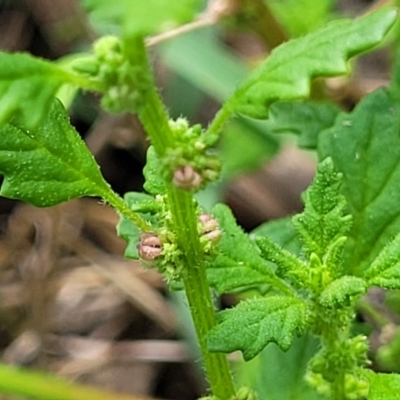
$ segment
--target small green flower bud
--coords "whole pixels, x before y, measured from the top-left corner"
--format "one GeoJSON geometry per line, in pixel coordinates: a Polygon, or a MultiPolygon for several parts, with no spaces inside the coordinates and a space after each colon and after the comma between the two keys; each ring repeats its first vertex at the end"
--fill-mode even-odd
{"type": "Polygon", "coordinates": [[[94,44],[93,48],[96,55],[100,60],[104,60],[108,58],[111,54],[116,53],[121,53],[121,43],[119,38],[115,36],[105,36],[101,38],[94,44]]]}
{"type": "Polygon", "coordinates": [[[353,375],[347,374],[345,376],[345,392],[346,400],[357,400],[367,398],[369,390],[369,383],[362,379],[353,375]]]}

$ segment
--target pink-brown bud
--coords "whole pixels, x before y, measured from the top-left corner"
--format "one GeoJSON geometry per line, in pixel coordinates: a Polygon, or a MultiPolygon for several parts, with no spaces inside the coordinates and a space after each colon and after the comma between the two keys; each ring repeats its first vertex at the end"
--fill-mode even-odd
{"type": "Polygon", "coordinates": [[[190,165],[186,165],[175,169],[173,177],[173,184],[178,188],[187,190],[194,189],[198,188],[202,182],[202,178],[200,174],[190,165]]]}
{"type": "Polygon", "coordinates": [[[143,260],[147,261],[151,261],[161,255],[162,251],[162,243],[160,238],[156,235],[152,233],[141,233],[139,243],[137,247],[139,253],[139,257],[143,260]]]}
{"type": "Polygon", "coordinates": [[[217,220],[209,215],[207,214],[203,214],[199,216],[199,217],[202,227],[201,229],[202,233],[202,237],[206,238],[210,241],[215,243],[219,241],[221,237],[222,233],[222,232],[219,228],[219,224],[217,220]]]}

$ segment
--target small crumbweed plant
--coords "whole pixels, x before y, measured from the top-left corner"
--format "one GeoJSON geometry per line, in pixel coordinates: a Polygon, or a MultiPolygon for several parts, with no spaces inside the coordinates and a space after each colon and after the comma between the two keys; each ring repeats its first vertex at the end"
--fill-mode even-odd
{"type": "MultiPolygon", "coordinates": [[[[147,56],[146,40],[162,30],[192,21],[199,7],[197,0],[85,1],[91,10],[114,15],[120,27],[120,36],[104,36],[94,43],[92,51],[55,63],[20,53],[0,53],[0,170],[4,177],[0,195],[45,208],[81,196],[97,196],[114,208],[121,217],[117,232],[127,241],[126,257],[141,260],[145,267],[159,269],[172,290],[183,290],[186,295],[197,336],[209,389],[202,400],[265,400],[274,399],[387,400],[400,398],[400,375],[377,373],[369,369],[368,340],[354,325],[357,304],[370,287],[400,290],[400,80],[395,71],[391,86],[369,94],[348,114],[332,104],[307,101],[312,78],[339,76],[348,72],[350,58],[380,44],[396,21],[397,10],[384,8],[355,20],[336,20],[319,29],[277,47],[236,89],[224,103],[208,126],[190,125],[185,118],[171,120],[157,90],[147,56]],[[299,135],[299,144],[315,150],[319,161],[315,179],[304,195],[304,211],[294,217],[265,224],[248,235],[239,227],[227,205],[217,204],[210,210],[201,209],[194,194],[218,179],[222,168],[218,145],[225,125],[234,115],[267,120],[272,132],[293,131],[299,135]],[[104,180],[93,157],[70,123],[66,111],[56,93],[66,85],[98,93],[104,110],[115,113],[130,112],[138,116],[150,140],[145,169],[145,193],[127,193],[122,200],[104,180]],[[293,379],[293,387],[276,385],[263,393],[258,384],[241,387],[235,382],[225,353],[241,350],[244,360],[258,359],[260,369],[269,349],[279,346],[282,358],[292,351],[302,352],[308,339],[316,343],[304,368],[293,359],[288,367],[299,380],[293,379]],[[229,292],[242,293],[241,301],[234,307],[217,313],[211,293],[223,294],[229,292]]],[[[45,398],[39,391],[29,392],[24,383],[10,387],[7,379],[1,379],[0,390],[45,398]]],[[[400,357],[399,344],[386,348],[386,359],[400,357]]]]}

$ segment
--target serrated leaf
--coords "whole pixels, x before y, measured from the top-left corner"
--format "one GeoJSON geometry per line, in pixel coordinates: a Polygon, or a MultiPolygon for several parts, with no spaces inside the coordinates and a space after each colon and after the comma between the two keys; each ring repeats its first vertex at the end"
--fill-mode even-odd
{"type": "Polygon", "coordinates": [[[326,307],[332,307],[332,308],[344,305],[348,305],[354,297],[365,293],[368,287],[364,279],[352,276],[344,276],[340,278],[335,280],[326,287],[321,294],[319,298],[319,302],[326,307]]]}
{"type": "Polygon", "coordinates": [[[314,149],[317,147],[318,139],[320,132],[332,126],[340,110],[335,104],[326,102],[309,102],[277,102],[271,105],[269,112],[269,118],[266,122],[266,132],[269,134],[294,134],[298,136],[298,143],[299,147],[314,149]]]}
{"type": "Polygon", "coordinates": [[[80,79],[76,76],[63,70],[55,64],[23,53],[10,53],[0,52],[0,125],[9,120],[12,115],[16,114],[27,128],[34,128],[45,115],[53,102],[53,97],[62,84],[67,83],[78,83],[80,79]]]}
{"type": "Polygon", "coordinates": [[[323,132],[319,142],[319,154],[321,158],[329,156],[333,159],[336,169],[343,174],[342,192],[346,199],[353,222],[345,252],[345,266],[348,274],[360,276],[378,255],[382,249],[400,230],[400,203],[397,197],[400,187],[400,137],[398,133],[400,129],[400,106],[392,97],[388,90],[380,89],[364,98],[351,114],[343,113],[337,118],[334,127],[323,132]]]}
{"type": "MultiPolygon", "coordinates": [[[[157,204],[153,196],[138,192],[129,192],[124,195],[124,199],[130,208],[141,216],[145,221],[154,226],[157,226],[157,221],[153,214],[157,211],[157,204]]],[[[139,256],[137,248],[141,231],[130,219],[121,216],[117,228],[118,236],[122,237],[127,243],[124,254],[126,258],[135,259],[139,259],[139,256]]]]}
{"type": "Polygon", "coordinates": [[[370,266],[365,272],[364,276],[367,280],[370,286],[378,286],[390,289],[400,289],[400,235],[397,235],[395,239],[385,246],[370,266]]]}
{"type": "Polygon", "coordinates": [[[46,116],[40,125],[33,129],[27,129],[22,118],[13,118],[11,122],[0,127],[0,172],[5,175],[0,194],[3,196],[24,201],[37,206],[51,206],[70,199],[85,196],[95,196],[106,197],[110,190],[109,185],[105,182],[93,157],[80,137],[70,124],[65,110],[58,100],[54,99],[46,116]]]}
{"type": "Polygon", "coordinates": [[[123,36],[129,36],[154,34],[160,31],[173,28],[182,23],[189,22],[198,10],[199,4],[199,0],[150,0],[142,1],[120,0],[112,2],[105,0],[84,0],[83,5],[88,12],[92,14],[95,20],[99,21],[103,24],[119,24],[123,26],[123,36]]]}
{"type": "Polygon", "coordinates": [[[370,384],[370,388],[368,396],[368,400],[400,400],[400,375],[398,374],[371,373],[370,384]]]}
{"type": "Polygon", "coordinates": [[[260,237],[255,240],[258,246],[264,259],[274,263],[278,266],[276,273],[279,276],[287,278],[295,286],[301,288],[307,287],[309,274],[307,265],[302,262],[299,258],[273,242],[267,237],[260,237]]]}
{"type": "Polygon", "coordinates": [[[208,266],[207,271],[207,275],[211,285],[214,286],[218,293],[222,293],[236,289],[252,285],[267,284],[271,276],[272,272],[268,265],[260,256],[255,246],[239,226],[238,226],[232,213],[228,207],[222,204],[218,204],[213,208],[212,213],[218,220],[223,233],[219,246],[220,253],[208,266]]]}
{"type": "Polygon", "coordinates": [[[395,22],[397,15],[397,11],[393,9],[383,9],[356,20],[340,20],[332,22],[325,27],[306,36],[293,40],[278,47],[271,54],[238,89],[231,102],[227,102],[227,107],[233,107],[235,111],[255,118],[268,118],[268,105],[277,100],[290,100],[308,97],[311,78],[319,77],[326,77],[344,74],[348,72],[347,60],[351,57],[378,45],[395,22]]]}
{"type": "Polygon", "coordinates": [[[342,174],[335,172],[331,159],[328,158],[319,163],[317,173],[312,184],[304,194],[304,198],[305,208],[304,212],[293,217],[292,221],[303,242],[308,255],[314,253],[322,260],[325,255],[329,252],[330,246],[336,244],[337,240],[344,236],[348,231],[351,225],[351,219],[349,215],[345,215],[346,202],[344,196],[340,194],[340,189],[342,178],[342,174]]]}
{"type": "Polygon", "coordinates": [[[245,360],[249,360],[259,354],[268,343],[273,342],[277,343],[283,350],[287,350],[290,346],[295,335],[300,333],[305,329],[307,322],[307,309],[305,303],[298,298],[281,296],[272,296],[264,298],[257,298],[240,302],[237,306],[231,309],[225,310],[219,313],[220,323],[209,332],[207,344],[210,351],[228,353],[237,350],[241,350],[245,360]]]}

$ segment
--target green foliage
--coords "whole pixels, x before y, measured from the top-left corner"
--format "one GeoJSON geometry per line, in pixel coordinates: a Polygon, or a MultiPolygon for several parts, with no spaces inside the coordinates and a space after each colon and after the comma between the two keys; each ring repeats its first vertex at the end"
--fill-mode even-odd
{"type": "Polygon", "coordinates": [[[70,124],[68,117],[63,107],[58,100],[53,100],[50,109],[41,124],[34,128],[29,128],[21,117],[15,117],[8,123],[0,126],[0,170],[5,176],[1,189],[1,195],[11,198],[22,200],[41,207],[54,205],[73,198],[85,196],[98,196],[105,197],[110,190],[108,185],[103,179],[98,166],[82,140],[70,124]]]}
{"type": "Polygon", "coordinates": [[[256,356],[268,343],[273,342],[277,343],[283,350],[287,350],[290,346],[295,335],[302,333],[307,325],[307,308],[305,304],[301,299],[293,297],[273,296],[266,298],[257,298],[241,302],[233,309],[222,311],[219,316],[220,318],[220,323],[210,334],[208,338],[208,346],[211,351],[217,351],[230,352],[236,350],[241,350],[246,361],[256,356]]]}
{"type": "Polygon", "coordinates": [[[241,363],[238,369],[238,380],[240,384],[244,384],[254,388],[257,392],[260,399],[277,400],[321,400],[322,398],[314,389],[307,384],[304,378],[308,362],[318,349],[318,341],[310,335],[304,335],[294,339],[292,346],[284,353],[277,345],[273,344],[266,347],[257,357],[250,361],[241,363]]]}
{"type": "Polygon", "coordinates": [[[313,0],[268,0],[268,4],[272,9],[279,20],[292,37],[299,36],[310,32],[325,25],[334,16],[332,12],[335,1],[333,0],[320,0],[316,2],[313,0]]]}
{"type": "Polygon", "coordinates": [[[1,95],[0,102],[0,124],[7,122],[13,115],[17,115],[22,123],[29,129],[35,128],[47,112],[53,102],[53,98],[58,89],[65,83],[72,83],[83,86],[87,84],[84,79],[62,69],[55,64],[23,53],[14,53],[12,54],[0,52],[0,91],[1,95]]]}
{"type": "Polygon", "coordinates": [[[389,90],[381,89],[366,96],[350,114],[343,113],[338,117],[334,126],[330,129],[323,131],[319,140],[319,152],[321,159],[329,155],[333,160],[336,167],[343,175],[343,194],[346,198],[353,221],[352,229],[349,233],[349,240],[345,250],[345,262],[346,270],[356,275],[361,275],[378,255],[384,247],[400,231],[400,205],[395,194],[400,186],[400,169],[398,163],[400,155],[400,138],[398,134],[400,127],[400,111],[398,102],[394,99],[389,90]]]}
{"type": "Polygon", "coordinates": [[[319,300],[320,304],[326,307],[336,307],[350,304],[354,297],[365,293],[367,289],[367,283],[362,279],[357,277],[351,276],[344,276],[340,278],[335,280],[327,286],[321,294],[319,300]]]}
{"type": "Polygon", "coordinates": [[[250,241],[248,237],[237,224],[229,208],[223,204],[219,204],[214,207],[212,214],[218,218],[223,234],[219,246],[219,251],[218,255],[209,265],[207,271],[207,275],[210,282],[216,289],[218,293],[222,293],[234,290],[240,287],[267,284],[272,275],[272,271],[265,261],[260,257],[254,244],[250,241]]]}
{"type": "Polygon", "coordinates": [[[143,171],[145,179],[144,189],[149,193],[153,195],[162,194],[166,193],[166,185],[165,181],[161,178],[161,170],[162,166],[160,161],[155,151],[153,146],[150,146],[147,152],[147,162],[145,167],[143,171]]]}
{"type": "Polygon", "coordinates": [[[396,374],[384,374],[380,373],[378,374],[373,374],[370,381],[370,390],[368,396],[368,400],[400,400],[400,375],[396,374]]]}
{"type": "MultiPolygon", "coordinates": [[[[129,205],[130,209],[137,213],[154,228],[157,228],[157,219],[153,216],[159,211],[160,206],[153,197],[144,193],[132,192],[127,192],[124,197],[125,202],[129,205]]],[[[127,241],[127,246],[124,254],[126,258],[135,259],[139,259],[139,256],[137,246],[141,232],[137,225],[128,218],[122,217],[119,222],[117,228],[118,235],[127,241]]]]}
{"type": "Polygon", "coordinates": [[[237,112],[255,118],[267,118],[269,105],[276,100],[290,100],[307,97],[309,93],[310,80],[318,76],[326,77],[344,74],[348,72],[347,59],[377,45],[392,26],[398,13],[394,10],[382,10],[355,21],[344,20],[335,21],[323,28],[306,36],[289,42],[280,46],[273,51],[266,61],[262,63],[238,89],[234,97],[224,107],[232,108],[237,112]]]}
{"type": "Polygon", "coordinates": [[[250,236],[251,238],[258,237],[265,237],[272,241],[276,244],[295,255],[300,255],[302,246],[302,243],[298,237],[297,233],[295,229],[291,218],[283,218],[281,219],[273,220],[266,223],[262,224],[253,230],[250,236]]]}
{"type": "MultiPolygon", "coordinates": [[[[317,174],[313,184],[304,194],[305,210],[302,214],[297,215],[293,220],[294,225],[300,237],[303,242],[308,256],[313,253],[321,259],[325,256],[332,255],[332,251],[341,244],[342,239],[348,232],[351,225],[351,216],[345,215],[344,210],[346,206],[346,201],[339,191],[342,179],[342,175],[334,171],[331,159],[327,159],[319,164],[319,173],[317,174]]],[[[335,265],[338,265],[337,260],[332,260],[335,265]]],[[[327,259],[323,262],[329,262],[327,259]]]]}
{"type": "MultiPolygon", "coordinates": [[[[245,360],[271,353],[272,342],[287,352],[295,340],[292,354],[306,353],[300,365],[303,373],[308,359],[307,380],[318,392],[336,400],[360,400],[366,397],[370,383],[369,399],[377,400],[383,390],[388,399],[398,387],[398,375],[391,378],[365,373],[368,346],[365,337],[350,335],[356,300],[372,285],[388,288],[400,288],[400,262],[399,208],[394,195],[400,187],[398,165],[400,111],[395,87],[369,95],[351,114],[342,113],[331,103],[288,102],[308,96],[311,78],[341,75],[348,71],[347,59],[379,44],[396,19],[397,12],[392,9],[381,10],[355,21],[337,21],[318,31],[280,46],[246,79],[247,67],[218,45],[214,31],[197,47],[193,45],[194,34],[163,50],[163,57],[176,72],[225,104],[205,131],[200,125],[190,126],[183,117],[171,122],[157,92],[147,58],[144,37],[189,21],[198,10],[198,0],[150,0],[146,2],[119,0],[112,4],[103,0],[86,0],[85,5],[100,21],[121,27],[121,39],[111,36],[101,38],[94,46],[94,54],[82,56],[59,66],[21,54],[9,55],[1,53],[0,92],[0,171],[5,175],[0,194],[46,207],[80,196],[99,196],[123,214],[117,231],[127,242],[126,257],[143,259],[160,270],[168,281],[178,282],[185,290],[194,322],[213,399],[255,399],[254,392],[245,388],[235,391],[223,352],[241,350],[245,360]],[[301,146],[318,149],[321,160],[313,184],[304,194],[305,210],[291,219],[264,225],[249,236],[243,232],[226,206],[215,205],[211,216],[204,213],[193,198],[193,191],[218,177],[220,166],[217,145],[224,122],[234,113],[269,120],[261,124],[244,118],[237,119],[223,144],[232,146],[239,134],[245,143],[247,130],[255,128],[253,148],[246,154],[224,152],[230,172],[256,166],[264,156],[273,156],[280,144],[271,134],[296,133],[301,146]],[[69,122],[64,109],[53,97],[63,83],[103,93],[102,106],[113,112],[136,112],[152,143],[147,155],[145,190],[150,194],[128,193],[122,201],[103,179],[96,163],[69,122]],[[209,284],[219,292],[240,292],[244,300],[215,316],[209,284]],[[296,341],[296,336],[308,332],[319,338],[319,352],[311,356],[316,347],[296,341]],[[186,187],[181,181],[186,168],[200,180],[196,187],[186,187]],[[214,58],[219,68],[210,72],[208,61],[214,58]]],[[[283,394],[288,399],[319,398],[305,389],[297,374],[283,394]]],[[[316,25],[328,17],[329,0],[318,5],[314,21],[316,25]]],[[[276,386],[265,396],[278,396],[276,386]]],[[[299,7],[311,3],[301,0],[299,7]]],[[[293,354],[287,360],[295,363],[293,354]]]]}
{"type": "Polygon", "coordinates": [[[370,267],[365,271],[364,276],[368,280],[369,285],[392,289],[400,289],[400,235],[397,235],[394,240],[386,245],[372,263],[370,267]]]}
{"type": "Polygon", "coordinates": [[[286,134],[290,133],[298,136],[298,143],[299,147],[314,149],[317,147],[318,139],[320,132],[332,126],[340,110],[337,106],[332,103],[326,102],[316,102],[306,101],[304,102],[276,102],[272,104],[269,110],[269,117],[266,123],[266,131],[271,134],[286,134]]]}
{"type": "Polygon", "coordinates": [[[173,28],[182,23],[190,21],[199,7],[199,0],[170,0],[166,2],[162,0],[148,0],[145,2],[125,0],[121,0],[111,3],[105,0],[83,0],[83,5],[92,17],[95,24],[102,26],[122,25],[123,29],[123,36],[130,37],[137,35],[143,35],[154,34],[161,31],[173,28]]]}

